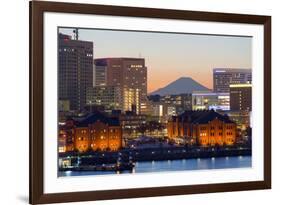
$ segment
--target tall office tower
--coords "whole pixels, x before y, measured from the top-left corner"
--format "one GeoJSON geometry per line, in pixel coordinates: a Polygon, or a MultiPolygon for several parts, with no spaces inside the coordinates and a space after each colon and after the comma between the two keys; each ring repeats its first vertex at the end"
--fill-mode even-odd
{"type": "Polygon", "coordinates": [[[139,89],[127,88],[123,88],[123,96],[122,94],[123,102],[123,111],[132,111],[137,114],[140,114],[141,111],[140,110],[141,107],[140,106],[141,101],[140,100],[140,91],[139,89]]]}
{"type": "Polygon", "coordinates": [[[229,69],[220,68],[216,68],[214,69],[213,70],[213,88],[214,92],[221,93],[221,92],[225,93],[229,93],[229,85],[232,84],[240,84],[251,83],[252,81],[252,70],[250,69],[233,69],[235,68],[229,69]]]}
{"type": "Polygon", "coordinates": [[[59,97],[59,101],[68,101],[69,103],[70,110],[77,111],[81,110],[84,108],[86,101],[86,89],[93,86],[93,42],[77,40],[72,39],[71,36],[65,35],[60,33],[58,41],[59,43],[59,58],[58,69],[59,87],[59,91],[58,95],[59,97]]]}
{"type": "Polygon", "coordinates": [[[107,84],[107,68],[106,61],[104,61],[94,60],[94,68],[93,73],[94,71],[93,76],[94,76],[93,81],[94,82],[93,85],[96,86],[106,86],[107,84]]]}
{"type": "MultiPolygon", "coordinates": [[[[142,58],[103,58],[101,59],[95,59],[95,65],[99,68],[103,66],[106,71],[106,85],[111,86],[117,86],[123,89],[123,98],[132,98],[132,96],[140,96],[134,99],[139,99],[139,103],[134,100],[134,105],[138,107],[139,104],[139,113],[143,113],[146,108],[147,104],[147,68],[145,65],[145,60],[142,58]]],[[[133,102],[131,99],[123,99],[123,109],[131,107],[131,105],[128,105],[127,102],[133,102]]],[[[97,79],[99,71],[96,66],[96,74],[95,78],[97,79]]]]}
{"type": "Polygon", "coordinates": [[[109,110],[110,110],[111,113],[111,110],[121,110],[122,108],[122,93],[120,88],[119,87],[111,86],[97,86],[93,87],[89,87],[87,90],[86,96],[87,104],[88,105],[92,106],[93,105],[103,106],[106,111],[109,110]]]}
{"type": "Polygon", "coordinates": [[[233,111],[251,111],[252,109],[252,85],[250,84],[231,84],[230,87],[230,110],[233,111]]]}

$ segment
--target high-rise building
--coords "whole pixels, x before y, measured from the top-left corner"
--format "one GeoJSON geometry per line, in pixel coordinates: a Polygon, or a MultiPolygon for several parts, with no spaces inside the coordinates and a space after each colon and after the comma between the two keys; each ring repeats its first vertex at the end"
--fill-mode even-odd
{"type": "Polygon", "coordinates": [[[230,98],[229,93],[221,93],[207,92],[203,92],[197,91],[199,92],[193,92],[192,95],[192,110],[212,110],[210,109],[217,110],[229,110],[230,108],[230,98]]]}
{"type": "Polygon", "coordinates": [[[230,87],[230,110],[233,111],[251,111],[252,109],[252,85],[250,84],[231,84],[230,87]]]}
{"type": "Polygon", "coordinates": [[[140,91],[139,89],[127,88],[123,88],[122,99],[122,103],[123,109],[121,109],[125,112],[126,111],[132,111],[137,114],[140,114],[140,108],[141,103],[140,98],[140,91]]]}
{"type": "Polygon", "coordinates": [[[91,87],[87,88],[86,97],[86,104],[91,106],[93,105],[104,106],[104,109],[107,110],[117,110],[121,110],[122,108],[122,92],[120,88],[121,87],[109,86],[94,86],[96,87],[91,87]]]}
{"type": "Polygon", "coordinates": [[[58,46],[59,60],[58,67],[59,89],[58,94],[59,100],[65,101],[69,101],[69,106],[70,110],[77,111],[82,110],[86,103],[86,89],[93,86],[93,42],[77,40],[72,39],[71,36],[66,35],[59,33],[58,46]]]}
{"type": "Polygon", "coordinates": [[[94,86],[106,86],[107,84],[107,66],[106,61],[94,60],[94,70],[93,77],[94,75],[93,82],[94,86]]]}
{"type": "MultiPolygon", "coordinates": [[[[95,75],[94,79],[96,79],[95,85],[98,85],[98,78],[99,79],[107,79],[99,81],[100,82],[104,83],[109,86],[117,86],[123,89],[123,97],[128,96],[128,91],[135,93],[139,92],[139,105],[140,103],[139,111],[141,112],[146,109],[147,99],[147,68],[145,65],[145,60],[142,58],[103,58],[101,59],[95,59],[95,75]],[[100,77],[104,75],[105,78],[100,77]]],[[[124,102],[129,102],[129,99],[124,99],[124,102]]],[[[132,105],[128,106],[126,103],[126,109],[132,105]]]]}
{"type": "Polygon", "coordinates": [[[250,69],[233,69],[235,68],[229,69],[220,68],[217,68],[213,69],[213,88],[214,92],[219,92],[219,93],[223,92],[225,93],[229,93],[229,85],[232,84],[240,84],[251,83],[252,81],[252,70],[250,69]]]}
{"type": "Polygon", "coordinates": [[[176,95],[168,95],[160,97],[160,101],[163,102],[168,105],[171,105],[176,108],[176,113],[179,114],[187,110],[191,110],[192,108],[192,94],[180,94],[176,95]]]}

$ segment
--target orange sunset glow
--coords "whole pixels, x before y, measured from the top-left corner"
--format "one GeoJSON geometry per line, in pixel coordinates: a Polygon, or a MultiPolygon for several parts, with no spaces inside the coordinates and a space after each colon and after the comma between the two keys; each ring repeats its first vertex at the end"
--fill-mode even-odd
{"type": "MultiPolygon", "coordinates": [[[[115,57],[121,57],[144,58],[148,73],[147,77],[148,81],[147,85],[148,93],[150,93],[165,86],[181,77],[190,77],[206,87],[211,89],[213,85],[212,78],[212,72],[213,68],[251,68],[251,43],[252,39],[248,37],[218,36],[210,35],[202,35],[159,33],[135,32],[107,30],[89,29],[79,29],[79,39],[94,42],[94,58],[115,57]]],[[[72,29],[60,29],[60,31],[66,34],[73,35],[72,29]]]]}

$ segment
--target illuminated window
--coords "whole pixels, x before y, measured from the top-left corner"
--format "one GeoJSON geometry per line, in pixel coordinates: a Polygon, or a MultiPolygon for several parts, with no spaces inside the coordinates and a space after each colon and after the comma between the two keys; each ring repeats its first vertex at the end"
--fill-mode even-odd
{"type": "Polygon", "coordinates": [[[62,147],[59,147],[59,152],[61,153],[66,151],[66,149],[63,145],[62,147]]]}

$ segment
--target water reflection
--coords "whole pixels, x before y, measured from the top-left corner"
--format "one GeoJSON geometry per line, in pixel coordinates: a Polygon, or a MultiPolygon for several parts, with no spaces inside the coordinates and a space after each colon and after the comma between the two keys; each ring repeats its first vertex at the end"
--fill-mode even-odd
{"type": "MultiPolygon", "coordinates": [[[[188,159],[176,160],[156,161],[140,162],[136,162],[134,169],[131,171],[119,172],[116,174],[132,173],[147,173],[151,172],[172,171],[194,170],[213,169],[234,168],[238,168],[251,167],[252,163],[252,159],[251,156],[240,156],[236,157],[232,157],[206,158],[188,159]]],[[[101,171],[88,171],[84,172],[70,171],[65,172],[59,172],[59,176],[73,176],[94,175],[115,174],[117,172],[101,171]]]]}

